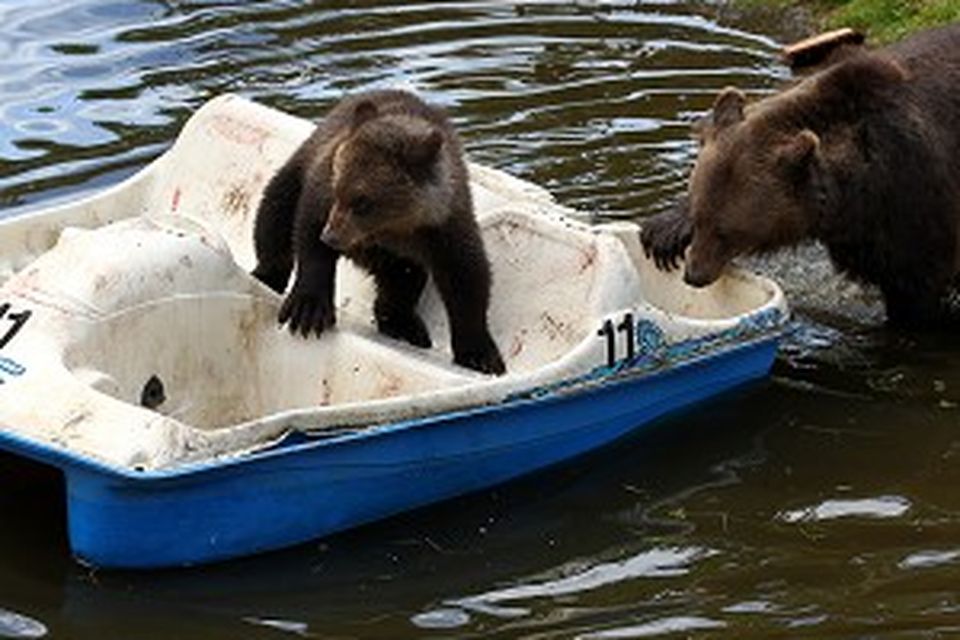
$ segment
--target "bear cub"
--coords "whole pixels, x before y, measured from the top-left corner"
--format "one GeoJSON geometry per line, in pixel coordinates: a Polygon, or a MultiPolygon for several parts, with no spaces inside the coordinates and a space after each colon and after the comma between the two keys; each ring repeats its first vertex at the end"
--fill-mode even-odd
{"type": "Polygon", "coordinates": [[[373,274],[377,290],[374,311],[378,331],[420,347],[431,347],[429,332],[415,309],[429,276],[433,278],[448,314],[454,363],[488,374],[504,374],[505,365],[486,324],[491,282],[490,268],[474,213],[461,144],[446,114],[407,91],[389,90],[367,92],[348,97],[339,102],[267,184],[255,221],[254,238],[257,265],[252,275],[281,295],[295,266],[295,280],[281,307],[278,321],[288,324],[292,333],[320,335],[335,323],[334,288],[337,258],[343,254],[373,274]]]}
{"type": "Polygon", "coordinates": [[[675,210],[644,220],[641,241],[660,267],[670,269],[686,252],[685,281],[693,286],[706,286],[717,279],[726,265],[738,255],[766,252],[813,239],[824,243],[837,270],[859,281],[877,286],[883,295],[890,324],[912,327],[936,325],[944,320],[945,301],[954,290],[960,270],[960,23],[921,33],[884,49],[848,48],[786,90],[750,105],[738,90],[729,88],[717,97],[711,115],[697,126],[700,149],[691,175],[687,197],[675,210]]]}

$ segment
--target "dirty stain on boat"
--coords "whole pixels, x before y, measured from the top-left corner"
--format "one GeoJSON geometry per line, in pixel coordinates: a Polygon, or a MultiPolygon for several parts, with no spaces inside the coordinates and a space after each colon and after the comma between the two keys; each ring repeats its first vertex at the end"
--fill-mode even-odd
{"type": "MultiPolygon", "coordinates": [[[[67,556],[59,479],[51,471],[0,455],[0,637],[143,637],[212,638],[341,637],[812,637],[947,637],[960,632],[958,538],[960,531],[959,465],[960,345],[954,335],[903,335],[883,331],[875,296],[837,278],[817,250],[806,249],[758,265],[782,281],[802,322],[780,356],[774,380],[663,421],[656,432],[533,478],[291,550],[201,570],[139,575],[90,573],[67,556]]],[[[231,91],[303,117],[316,118],[346,91],[392,85],[414,86],[450,110],[473,159],[538,183],[595,219],[642,217],[671,206],[696,151],[687,129],[726,84],[761,96],[787,75],[777,58],[776,42],[798,35],[783,14],[741,15],[708,1],[484,2],[443,3],[160,0],[23,1],[0,3],[0,202],[5,217],[114,184],[165,151],[192,110],[215,95],[231,91]]],[[[257,153],[258,132],[220,123],[257,153]]],[[[240,185],[224,208],[246,212],[250,194],[240,185]]],[[[189,192],[176,192],[169,207],[189,206],[189,192]]],[[[55,239],[36,237],[38,253],[55,239]]]]}

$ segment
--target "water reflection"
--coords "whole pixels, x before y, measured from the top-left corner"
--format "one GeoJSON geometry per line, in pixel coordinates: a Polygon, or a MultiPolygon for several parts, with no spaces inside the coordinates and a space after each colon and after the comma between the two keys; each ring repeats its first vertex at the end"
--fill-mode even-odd
{"type": "Polygon", "coordinates": [[[250,624],[277,630],[291,634],[306,637],[311,637],[315,635],[310,632],[309,624],[301,622],[286,620],[262,618],[251,617],[244,620],[250,624]]]}
{"type": "Polygon", "coordinates": [[[467,2],[450,4],[328,3],[321,9],[307,3],[255,2],[230,5],[181,2],[106,3],[101,0],[84,0],[67,5],[36,1],[0,5],[0,29],[7,62],[0,64],[0,116],[14,128],[0,139],[0,188],[7,203],[23,206],[60,190],[92,185],[99,175],[118,177],[158,153],[155,144],[169,142],[192,110],[213,96],[230,90],[307,117],[316,117],[345,91],[388,85],[412,85],[451,109],[474,157],[552,187],[566,203],[612,214],[642,215],[662,208],[677,189],[692,153],[687,134],[689,119],[706,109],[718,88],[732,83],[761,92],[781,73],[772,39],[718,24],[687,3],[609,4],[467,2]],[[75,164],[79,157],[98,159],[82,167],[75,164]]]}
{"type": "Polygon", "coordinates": [[[681,633],[688,633],[705,630],[713,630],[725,628],[727,625],[723,622],[707,618],[687,616],[665,618],[637,625],[581,634],[577,636],[578,640],[607,640],[645,638],[681,633]]]}
{"type": "Polygon", "coordinates": [[[41,638],[47,635],[47,627],[40,622],[26,616],[10,611],[0,609],[0,637],[20,640],[22,639],[41,638]]]}
{"type": "Polygon", "coordinates": [[[561,573],[562,577],[541,580],[536,582],[445,601],[444,608],[415,616],[412,621],[418,625],[425,621],[429,624],[441,620],[448,623],[452,620],[459,620],[464,624],[469,621],[469,616],[456,616],[449,607],[456,607],[465,612],[472,612],[502,618],[515,618],[531,614],[529,609],[519,605],[525,601],[574,595],[631,580],[643,578],[661,578],[683,576],[691,571],[690,565],[716,554],[714,550],[697,548],[663,548],[644,551],[622,561],[586,567],[563,567],[551,573],[561,573]]]}
{"type": "Polygon", "coordinates": [[[900,496],[882,496],[875,498],[851,499],[833,499],[824,501],[817,505],[785,512],[779,515],[779,519],[788,523],[811,522],[817,522],[841,518],[859,517],[864,518],[897,518],[906,514],[911,506],[910,501],[900,496]]]}
{"type": "Polygon", "coordinates": [[[898,564],[900,568],[909,570],[914,569],[927,569],[939,567],[951,564],[960,559],[960,550],[935,551],[931,550],[924,550],[911,553],[898,564]]]}

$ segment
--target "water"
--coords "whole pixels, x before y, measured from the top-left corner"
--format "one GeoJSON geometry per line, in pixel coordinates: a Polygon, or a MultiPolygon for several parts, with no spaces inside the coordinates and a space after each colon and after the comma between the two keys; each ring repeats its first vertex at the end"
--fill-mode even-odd
{"type": "MultiPolygon", "coordinates": [[[[201,569],[143,574],[100,573],[78,566],[68,555],[57,475],[0,455],[0,638],[541,638],[949,638],[960,634],[960,607],[955,588],[960,576],[960,422],[960,344],[954,336],[886,333],[875,297],[837,279],[815,248],[756,263],[782,281],[798,309],[802,327],[784,348],[771,380],[664,421],[651,433],[534,478],[293,549],[201,569]]],[[[413,86],[450,109],[474,159],[545,185],[565,203],[599,217],[641,217],[663,209],[679,191],[694,151],[687,128],[722,86],[734,84],[759,97],[787,75],[777,59],[776,42],[796,36],[796,21],[782,14],[735,16],[715,3],[647,1],[385,3],[381,2],[217,1],[0,0],[0,202],[5,217],[115,183],[163,152],[192,110],[211,96],[232,91],[305,117],[316,117],[346,90],[400,84],[413,86]]]]}

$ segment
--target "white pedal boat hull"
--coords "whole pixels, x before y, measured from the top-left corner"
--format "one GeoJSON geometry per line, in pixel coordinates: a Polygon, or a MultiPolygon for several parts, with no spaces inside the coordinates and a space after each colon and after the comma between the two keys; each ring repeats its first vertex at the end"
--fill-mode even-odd
{"type": "Polygon", "coordinates": [[[275,322],[280,298],[252,278],[252,223],[265,182],[312,128],[311,124],[229,95],[209,102],[190,119],[174,147],[135,176],[96,196],[0,223],[0,256],[0,448],[56,465],[66,474],[71,545],[79,558],[104,567],[151,567],[206,562],[292,544],[519,476],[608,443],[662,414],[767,373],[787,317],[783,295],[774,282],[734,270],[712,287],[694,291],[675,274],[660,273],[643,255],[633,223],[591,226],[578,222],[543,190],[499,172],[472,165],[471,179],[477,213],[493,271],[490,323],[509,374],[491,378],[452,364],[443,306],[430,284],[420,309],[435,346],[424,351],[380,335],[373,329],[371,279],[342,260],[338,270],[338,325],[318,340],[293,337],[275,322]],[[158,382],[162,390],[147,409],[141,405],[145,388],[158,382]]]}

